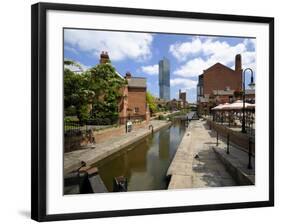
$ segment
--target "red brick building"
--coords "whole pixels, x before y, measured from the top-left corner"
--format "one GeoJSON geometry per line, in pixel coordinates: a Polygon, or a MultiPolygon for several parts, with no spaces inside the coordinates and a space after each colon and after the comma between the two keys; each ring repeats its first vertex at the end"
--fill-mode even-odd
{"type": "Polygon", "coordinates": [[[187,92],[182,92],[180,88],[179,91],[179,100],[183,101],[182,102],[182,108],[186,108],[188,103],[187,100],[187,92]]]}
{"type": "Polygon", "coordinates": [[[148,108],[146,100],[146,79],[141,77],[132,77],[131,73],[127,72],[125,78],[126,79],[128,83],[127,88],[128,95],[127,100],[128,104],[127,109],[127,116],[143,116],[145,117],[148,110],[148,108]]]}
{"type": "Polygon", "coordinates": [[[234,91],[241,91],[242,87],[242,67],[241,56],[239,53],[235,58],[235,68],[234,70],[220,63],[217,63],[207,69],[203,71],[203,74],[199,75],[198,79],[197,92],[197,97],[198,111],[201,115],[202,113],[209,114],[210,112],[210,108],[220,103],[231,102],[234,98],[234,91]]]}

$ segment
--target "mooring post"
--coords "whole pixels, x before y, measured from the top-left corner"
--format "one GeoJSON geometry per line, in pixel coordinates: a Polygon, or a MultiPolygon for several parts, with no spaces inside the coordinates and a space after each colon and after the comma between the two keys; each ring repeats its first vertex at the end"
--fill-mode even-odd
{"type": "Polygon", "coordinates": [[[248,169],[252,169],[251,158],[252,154],[251,147],[252,149],[251,145],[252,147],[252,142],[251,137],[249,137],[249,141],[248,156],[249,157],[248,160],[249,158],[248,163],[248,169]]]}
{"type": "Polygon", "coordinates": [[[229,148],[230,140],[230,136],[228,132],[227,137],[227,154],[229,154],[229,148]]]}
{"type": "Polygon", "coordinates": [[[153,125],[149,125],[149,131],[151,128],[152,131],[152,135],[154,133],[154,129],[153,125]]]}

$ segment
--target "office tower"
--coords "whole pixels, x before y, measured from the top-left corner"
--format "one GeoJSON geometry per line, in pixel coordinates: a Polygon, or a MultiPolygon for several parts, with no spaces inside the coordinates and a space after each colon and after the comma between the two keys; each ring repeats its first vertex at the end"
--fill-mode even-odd
{"type": "Polygon", "coordinates": [[[163,59],[159,61],[159,96],[161,99],[170,100],[170,67],[169,60],[165,58],[163,58],[163,59]]]}

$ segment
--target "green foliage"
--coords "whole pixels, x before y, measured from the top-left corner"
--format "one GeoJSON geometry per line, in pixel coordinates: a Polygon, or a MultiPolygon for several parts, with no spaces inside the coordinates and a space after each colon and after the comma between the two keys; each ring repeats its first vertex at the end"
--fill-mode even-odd
{"type": "MultiPolygon", "coordinates": [[[[122,95],[120,90],[126,83],[126,81],[118,76],[115,70],[111,65],[107,63],[108,64],[100,64],[96,66],[85,72],[75,73],[65,67],[64,72],[64,101],[65,115],[76,115],[80,122],[93,118],[117,120],[118,116],[118,104],[121,99],[122,95]]],[[[74,63],[75,65],[78,63],[69,61],[64,62],[68,65],[74,63]]]]}
{"type": "Polygon", "coordinates": [[[147,103],[149,106],[150,112],[153,113],[157,112],[158,110],[157,104],[155,102],[155,98],[151,93],[147,91],[146,94],[146,99],[147,103]]]}
{"type": "Polygon", "coordinates": [[[118,104],[122,98],[122,93],[121,88],[125,86],[126,80],[120,78],[117,74],[114,68],[111,64],[108,63],[104,64],[100,64],[90,69],[91,79],[91,85],[95,93],[95,96],[93,102],[93,109],[92,118],[100,118],[105,119],[107,118],[113,121],[117,120],[118,116],[118,104]]]}

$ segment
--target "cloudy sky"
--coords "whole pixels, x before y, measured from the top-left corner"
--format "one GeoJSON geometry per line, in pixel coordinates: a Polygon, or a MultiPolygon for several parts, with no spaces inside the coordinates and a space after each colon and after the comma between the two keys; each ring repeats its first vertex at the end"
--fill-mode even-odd
{"type": "MultiPolygon", "coordinates": [[[[168,58],[170,62],[170,74],[171,98],[178,98],[178,90],[187,91],[188,101],[195,102],[196,98],[196,88],[198,75],[202,74],[203,70],[218,62],[234,69],[234,60],[236,54],[241,54],[243,68],[251,67],[255,72],[255,39],[244,38],[185,35],[173,34],[163,34],[104,31],[64,29],[64,56],[65,58],[74,60],[81,64],[84,69],[94,66],[99,63],[99,59],[101,51],[107,51],[110,57],[112,64],[121,75],[125,75],[126,71],[130,71],[133,76],[146,77],[148,89],[155,96],[159,96],[158,75],[158,62],[164,57],[168,58]]],[[[249,74],[246,80],[246,85],[249,81],[249,74]]]]}

